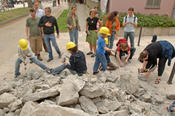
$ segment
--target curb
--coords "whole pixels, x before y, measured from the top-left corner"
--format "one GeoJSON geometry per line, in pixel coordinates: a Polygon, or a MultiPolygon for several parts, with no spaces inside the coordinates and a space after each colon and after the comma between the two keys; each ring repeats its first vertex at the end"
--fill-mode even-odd
{"type": "Polygon", "coordinates": [[[0,21],[0,25],[4,25],[5,24],[16,20],[24,17],[29,15],[29,13],[23,15],[21,15],[8,20],[1,22],[0,21]]]}

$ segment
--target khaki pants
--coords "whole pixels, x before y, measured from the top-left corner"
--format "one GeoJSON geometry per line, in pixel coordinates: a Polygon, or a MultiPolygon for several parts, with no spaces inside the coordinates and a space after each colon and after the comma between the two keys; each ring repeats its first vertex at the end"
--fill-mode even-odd
{"type": "Polygon", "coordinates": [[[32,50],[35,54],[39,54],[42,50],[42,40],[40,36],[36,37],[30,37],[30,46],[32,50]]]}

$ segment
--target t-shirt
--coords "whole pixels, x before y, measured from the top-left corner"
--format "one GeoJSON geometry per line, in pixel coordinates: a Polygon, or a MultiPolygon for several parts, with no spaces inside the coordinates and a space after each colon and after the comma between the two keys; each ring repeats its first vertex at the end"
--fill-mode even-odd
{"type": "Polygon", "coordinates": [[[105,52],[104,47],[106,47],[105,40],[101,37],[99,37],[97,43],[97,50],[99,53],[104,54],[105,52]]]}
{"type": "MultiPolygon", "coordinates": [[[[120,52],[120,43],[117,47],[117,51],[120,52]]],[[[128,44],[128,50],[124,52],[126,52],[130,51],[130,46],[128,44]]]]}
{"type": "Polygon", "coordinates": [[[88,30],[97,30],[97,23],[99,19],[99,18],[96,17],[92,18],[88,17],[87,19],[88,25],[88,30]]]}
{"type": "Polygon", "coordinates": [[[44,33],[45,34],[54,34],[54,25],[56,27],[56,31],[58,35],[59,34],[59,30],[56,18],[52,16],[47,17],[49,16],[44,16],[42,17],[41,18],[39,24],[40,27],[43,27],[44,33]],[[48,22],[51,23],[51,27],[48,27],[44,25],[48,22]]]}
{"type": "Polygon", "coordinates": [[[40,18],[45,15],[45,14],[44,10],[41,9],[37,9],[39,10],[36,10],[36,16],[40,18]]]}
{"type": "Polygon", "coordinates": [[[26,27],[30,28],[29,29],[30,37],[34,37],[42,35],[41,34],[40,27],[38,26],[40,19],[37,17],[34,19],[31,17],[27,19],[26,22],[26,27]]]}
{"type": "MultiPolygon", "coordinates": [[[[127,16],[124,17],[123,22],[124,23],[128,22],[132,22],[136,24],[137,24],[137,17],[133,15],[131,18],[128,14],[127,16]],[[134,19],[134,17],[135,17],[135,18],[134,19]],[[128,19],[125,19],[126,18],[128,19]]],[[[124,32],[135,32],[135,28],[133,24],[127,24],[124,28],[124,32]]]]}

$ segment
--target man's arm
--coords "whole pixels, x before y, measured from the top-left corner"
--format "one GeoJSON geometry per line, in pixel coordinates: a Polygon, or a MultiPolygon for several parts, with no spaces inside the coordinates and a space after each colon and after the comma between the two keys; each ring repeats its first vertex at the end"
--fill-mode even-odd
{"type": "Polygon", "coordinates": [[[135,22],[131,22],[132,25],[133,23],[134,27],[137,27],[137,17],[135,17],[135,22]]]}
{"type": "Polygon", "coordinates": [[[27,40],[29,40],[29,29],[30,28],[26,27],[26,32],[27,40]]]}
{"type": "Polygon", "coordinates": [[[54,24],[56,28],[57,38],[59,35],[59,29],[56,19],[54,17],[55,21],[55,24],[54,24]]]}
{"type": "Polygon", "coordinates": [[[126,18],[125,20],[126,17],[126,15],[123,19],[123,24],[122,24],[124,28],[127,24],[128,24],[130,23],[126,21],[125,23],[126,18]]]}

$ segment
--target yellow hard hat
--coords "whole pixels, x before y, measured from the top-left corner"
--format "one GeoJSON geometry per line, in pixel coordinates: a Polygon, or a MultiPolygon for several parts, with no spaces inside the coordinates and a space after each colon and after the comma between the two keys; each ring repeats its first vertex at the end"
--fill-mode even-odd
{"type": "Polygon", "coordinates": [[[107,27],[101,27],[99,33],[107,35],[110,35],[109,30],[107,27]]]}
{"type": "Polygon", "coordinates": [[[20,39],[18,43],[19,45],[22,50],[26,50],[28,46],[28,41],[25,39],[20,39]]]}
{"type": "Polygon", "coordinates": [[[76,46],[74,42],[68,42],[66,46],[67,51],[68,50],[75,47],[76,46]]]}
{"type": "Polygon", "coordinates": [[[105,44],[108,45],[109,44],[107,36],[104,40],[105,40],[105,44]]]}

